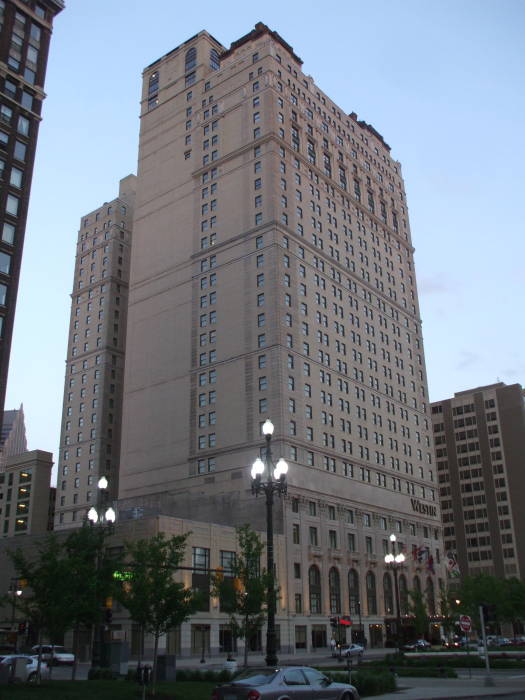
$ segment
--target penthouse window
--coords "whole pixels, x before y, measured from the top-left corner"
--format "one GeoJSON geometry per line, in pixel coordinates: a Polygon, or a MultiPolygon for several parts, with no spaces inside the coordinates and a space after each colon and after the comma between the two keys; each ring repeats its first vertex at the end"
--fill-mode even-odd
{"type": "Polygon", "coordinates": [[[192,47],[186,52],[185,59],[185,73],[187,73],[195,68],[197,61],[197,51],[196,47],[192,47]]]}
{"type": "Polygon", "coordinates": [[[214,70],[218,70],[220,67],[220,61],[218,51],[215,49],[211,49],[210,52],[210,67],[214,70]]]}
{"type": "Polygon", "coordinates": [[[148,86],[148,110],[155,108],[158,104],[159,77],[159,73],[156,71],[150,76],[148,86]]]}

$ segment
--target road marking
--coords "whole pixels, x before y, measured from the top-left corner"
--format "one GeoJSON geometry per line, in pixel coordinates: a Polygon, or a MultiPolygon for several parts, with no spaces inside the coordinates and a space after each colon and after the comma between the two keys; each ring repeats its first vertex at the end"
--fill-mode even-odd
{"type": "Polygon", "coordinates": [[[523,675],[509,676],[510,679],[525,678],[525,674],[521,674],[523,675]]]}

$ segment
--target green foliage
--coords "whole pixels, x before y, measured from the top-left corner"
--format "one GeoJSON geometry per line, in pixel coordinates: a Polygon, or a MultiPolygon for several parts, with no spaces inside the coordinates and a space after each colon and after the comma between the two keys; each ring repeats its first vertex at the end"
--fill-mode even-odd
{"type": "Polygon", "coordinates": [[[65,632],[76,625],[90,626],[100,619],[104,599],[113,593],[112,571],[116,561],[106,555],[105,542],[108,532],[105,528],[86,526],[73,531],[63,540],[51,534],[39,545],[36,553],[31,556],[19,549],[7,553],[12,561],[18,578],[27,580],[27,588],[22,596],[16,600],[17,607],[33,626],[47,634],[50,640],[60,642],[65,632]]]}
{"type": "MultiPolygon", "coordinates": [[[[446,657],[442,654],[437,654],[420,658],[414,656],[396,655],[387,655],[384,660],[376,660],[364,663],[364,665],[378,667],[385,665],[388,667],[409,667],[428,668],[438,667],[446,664],[447,667],[460,668],[480,668],[485,667],[485,661],[475,651],[468,654],[464,652],[453,654],[446,657]]],[[[490,656],[490,664],[492,668],[525,668],[525,659],[513,659],[490,656]]]]}
{"type": "Polygon", "coordinates": [[[101,621],[105,599],[117,592],[116,584],[113,578],[113,571],[120,565],[120,560],[114,556],[108,554],[105,543],[110,532],[108,528],[87,525],[71,532],[65,540],[64,545],[68,570],[68,577],[66,586],[70,602],[71,620],[72,624],[88,627],[101,621]]]}
{"type": "MultiPolygon", "coordinates": [[[[142,697],[141,688],[130,688],[129,683],[123,681],[101,680],[93,680],[91,681],[63,681],[45,682],[38,688],[24,684],[17,684],[9,687],[8,696],[9,700],[53,700],[90,700],[94,698],[98,700],[128,700],[142,697]]],[[[175,683],[158,683],[158,700],[190,700],[210,700],[215,683],[204,682],[196,683],[179,682],[175,683]]],[[[0,696],[3,700],[5,693],[0,692],[0,696]]]]}
{"type": "Polygon", "coordinates": [[[118,599],[129,612],[131,619],[140,625],[143,630],[152,634],[154,638],[152,691],[155,695],[158,646],[159,637],[175,627],[179,626],[195,612],[198,606],[198,599],[191,589],[185,587],[183,583],[173,580],[183,561],[188,534],[167,538],[162,532],[151,538],[126,543],[127,565],[133,574],[131,580],[120,586],[116,595],[118,599]]]}
{"type": "Polygon", "coordinates": [[[457,674],[455,670],[447,665],[444,665],[436,667],[417,668],[403,667],[397,668],[396,672],[399,677],[426,677],[449,678],[458,678],[457,674]]]}
{"type": "MultiPolygon", "coordinates": [[[[351,682],[357,689],[361,696],[368,695],[375,695],[395,691],[397,688],[395,678],[393,674],[386,670],[373,672],[357,671],[351,673],[351,682]]],[[[348,683],[348,672],[329,672],[325,674],[334,682],[348,683]]]]}
{"type": "Polygon", "coordinates": [[[166,538],[163,532],[151,538],[126,543],[127,564],[133,573],[132,581],[127,585],[119,587],[116,596],[122,604],[129,611],[131,619],[157,638],[171,629],[180,625],[195,612],[196,602],[193,592],[182,583],[173,579],[183,560],[188,534],[166,538]]]}
{"type": "Polygon", "coordinates": [[[118,679],[119,675],[110,669],[108,668],[90,668],[88,672],[88,680],[114,680],[118,679]]]}
{"type": "Polygon", "coordinates": [[[233,636],[241,638],[249,638],[261,628],[264,622],[267,599],[267,592],[270,576],[266,570],[260,570],[260,561],[264,546],[259,537],[248,524],[237,528],[238,551],[230,577],[216,576],[212,577],[212,593],[220,599],[221,611],[228,613],[233,636]]]}
{"type": "Polygon", "coordinates": [[[71,626],[69,611],[70,600],[68,594],[63,589],[64,577],[68,577],[68,570],[63,547],[55,535],[49,535],[38,547],[36,555],[33,559],[19,549],[7,552],[13,564],[18,578],[27,580],[27,587],[24,591],[23,595],[15,600],[16,607],[29,622],[33,626],[46,633],[52,641],[61,639],[66,630],[71,626]]]}
{"type": "Polygon", "coordinates": [[[422,592],[417,589],[409,591],[409,612],[413,617],[413,622],[415,630],[418,635],[422,635],[428,630],[428,616],[422,592]]]}
{"type": "Polygon", "coordinates": [[[440,610],[442,618],[442,626],[448,639],[455,630],[460,615],[458,603],[454,602],[458,599],[458,594],[456,590],[447,589],[444,584],[441,584],[440,591],[440,610]]]}
{"type": "Polygon", "coordinates": [[[461,613],[470,615],[475,621],[477,628],[480,629],[479,614],[479,606],[483,604],[495,606],[495,622],[515,622],[525,620],[525,582],[516,578],[502,579],[485,574],[480,575],[464,577],[457,592],[457,596],[461,601],[460,607],[461,613]]]}

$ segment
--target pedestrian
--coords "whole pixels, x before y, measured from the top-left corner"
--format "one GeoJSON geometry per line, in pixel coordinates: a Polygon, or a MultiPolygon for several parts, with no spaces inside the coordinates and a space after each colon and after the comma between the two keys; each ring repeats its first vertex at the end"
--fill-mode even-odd
{"type": "Polygon", "coordinates": [[[336,640],[333,638],[331,638],[330,643],[330,645],[332,656],[335,656],[336,648],[336,640]]]}

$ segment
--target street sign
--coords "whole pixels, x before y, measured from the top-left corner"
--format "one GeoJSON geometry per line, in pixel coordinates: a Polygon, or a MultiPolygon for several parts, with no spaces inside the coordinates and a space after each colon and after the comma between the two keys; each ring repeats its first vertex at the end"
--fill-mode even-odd
{"type": "Polygon", "coordinates": [[[462,631],[465,632],[469,632],[471,629],[472,625],[472,621],[470,617],[466,615],[462,615],[459,619],[459,625],[462,631]]]}

